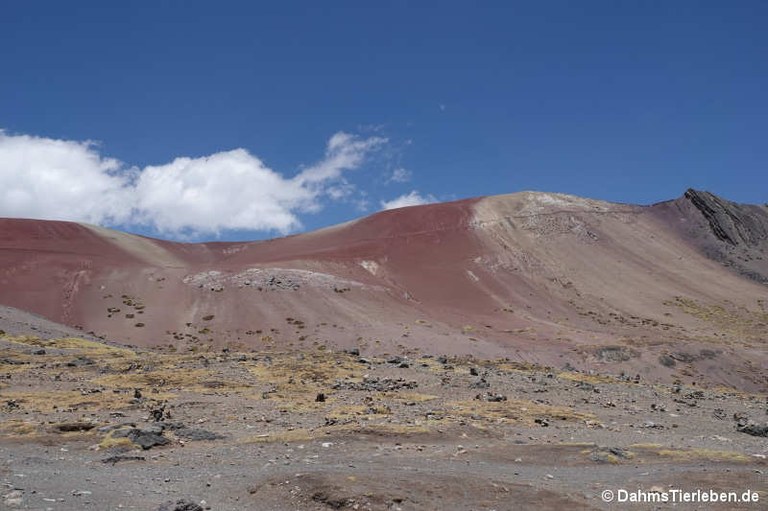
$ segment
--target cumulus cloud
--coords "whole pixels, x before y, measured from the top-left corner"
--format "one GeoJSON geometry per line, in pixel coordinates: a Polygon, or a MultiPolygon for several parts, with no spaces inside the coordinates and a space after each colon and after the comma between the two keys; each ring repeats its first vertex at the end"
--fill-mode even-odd
{"type": "Polygon", "coordinates": [[[11,136],[0,130],[0,216],[42,219],[54,219],[100,223],[122,223],[131,216],[133,196],[130,192],[128,174],[120,173],[121,165],[117,160],[101,157],[94,143],[56,140],[25,135],[11,136]]]}
{"type": "Polygon", "coordinates": [[[260,159],[243,149],[225,151],[199,158],[179,157],[169,163],[137,169],[101,155],[94,143],[43,138],[24,135],[8,135],[0,130],[0,216],[79,221],[105,225],[144,225],[169,235],[214,234],[227,230],[271,230],[286,233],[301,227],[298,214],[316,211],[322,208],[322,199],[337,200],[350,194],[354,187],[343,178],[344,172],[359,168],[370,154],[388,141],[381,137],[361,138],[341,131],[330,138],[323,158],[292,177],[287,177],[267,167],[260,159]]]}
{"type": "Polygon", "coordinates": [[[314,193],[293,180],[286,179],[264,165],[261,160],[241,148],[201,158],[178,158],[165,165],[145,167],[134,186],[137,206],[135,222],[150,225],[162,233],[178,233],[188,231],[196,233],[216,233],[228,229],[273,230],[284,232],[297,228],[300,224],[294,212],[314,200],[314,193]]]}
{"type": "Polygon", "coordinates": [[[426,204],[437,202],[437,198],[430,194],[424,195],[413,189],[410,193],[402,195],[389,201],[381,201],[381,206],[383,210],[386,210],[426,204]]]}

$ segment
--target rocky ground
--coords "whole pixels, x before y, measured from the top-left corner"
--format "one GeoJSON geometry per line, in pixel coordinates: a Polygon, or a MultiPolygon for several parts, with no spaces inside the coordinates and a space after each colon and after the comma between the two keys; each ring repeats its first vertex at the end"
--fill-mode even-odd
{"type": "MultiPolygon", "coordinates": [[[[401,353],[375,356],[353,349],[342,352],[319,348],[302,352],[211,350],[198,348],[137,349],[91,340],[4,335],[0,340],[0,507],[54,511],[79,509],[204,510],[325,510],[329,509],[392,510],[620,509],[631,504],[605,503],[603,491],[642,490],[658,496],[671,489],[756,492],[759,502],[710,505],[715,509],[767,509],[768,438],[766,397],[725,388],[701,388],[693,385],[655,384],[632,375],[591,374],[563,368],[529,366],[504,360],[481,360],[401,353]]],[[[672,504],[636,504],[637,509],[669,509],[672,504]]],[[[676,505],[675,509],[711,508],[699,503],[676,505]]]]}

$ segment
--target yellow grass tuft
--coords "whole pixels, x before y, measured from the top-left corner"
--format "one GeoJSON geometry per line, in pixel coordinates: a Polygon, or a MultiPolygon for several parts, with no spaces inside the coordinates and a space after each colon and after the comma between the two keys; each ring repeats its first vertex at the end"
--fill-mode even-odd
{"type": "Polygon", "coordinates": [[[14,437],[35,435],[38,430],[38,425],[32,422],[15,419],[0,422],[0,435],[14,437]]]}
{"type": "Polygon", "coordinates": [[[107,355],[127,357],[132,357],[136,355],[135,352],[129,349],[110,345],[101,342],[71,337],[56,339],[44,340],[34,336],[15,336],[3,338],[4,340],[19,344],[49,348],[63,349],[84,352],[83,354],[100,355],[107,355]]]}
{"type": "Polygon", "coordinates": [[[596,417],[589,413],[579,412],[571,408],[559,406],[553,406],[521,400],[511,400],[500,402],[489,402],[477,400],[457,401],[446,404],[445,409],[448,415],[454,415],[461,418],[472,417],[479,417],[484,420],[502,423],[516,423],[528,425],[534,425],[536,418],[547,418],[555,420],[576,421],[592,420],[596,417]]]}
{"type": "Polygon", "coordinates": [[[131,440],[125,437],[119,438],[113,438],[110,433],[98,444],[100,449],[110,449],[129,450],[140,449],[140,447],[132,442],[131,440]]]}
{"type": "Polygon", "coordinates": [[[217,377],[213,372],[203,369],[184,369],[174,368],[172,369],[161,369],[144,372],[135,372],[120,374],[112,374],[98,378],[92,381],[96,384],[114,388],[137,388],[150,387],[171,390],[179,390],[203,393],[215,391],[235,391],[244,390],[250,387],[247,383],[224,380],[217,377]]]}
{"type": "Polygon", "coordinates": [[[258,382],[271,384],[274,391],[263,396],[268,399],[273,400],[280,408],[295,412],[315,411],[325,409],[334,402],[331,386],[338,379],[361,381],[363,368],[347,355],[324,352],[307,353],[302,359],[290,354],[275,355],[270,365],[260,363],[248,365],[248,369],[258,382]],[[326,402],[315,402],[318,393],[326,394],[326,402]]]}
{"type": "Polygon", "coordinates": [[[704,449],[689,449],[685,450],[675,449],[661,449],[656,452],[659,456],[672,458],[677,461],[690,461],[701,460],[721,462],[750,462],[755,460],[747,455],[738,452],[704,449]]]}
{"type": "MultiPolygon", "coordinates": [[[[128,407],[131,403],[132,395],[124,393],[105,392],[94,394],[83,395],[80,391],[40,391],[36,392],[4,391],[3,398],[15,400],[24,411],[42,413],[50,413],[56,411],[78,410],[85,411],[116,410],[128,407]]],[[[162,397],[154,396],[159,399],[162,397]]]]}

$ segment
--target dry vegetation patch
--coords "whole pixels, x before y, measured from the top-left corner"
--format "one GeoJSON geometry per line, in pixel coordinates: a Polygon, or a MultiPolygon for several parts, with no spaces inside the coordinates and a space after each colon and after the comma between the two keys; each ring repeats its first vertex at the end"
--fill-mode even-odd
{"type": "Polygon", "coordinates": [[[536,425],[536,419],[542,419],[572,421],[582,422],[588,420],[595,420],[595,415],[588,413],[580,412],[568,407],[547,405],[523,400],[510,400],[498,402],[489,402],[477,400],[469,401],[454,401],[446,404],[445,409],[448,414],[463,418],[470,418],[476,420],[482,420],[500,423],[515,423],[530,426],[536,425]]]}
{"type": "Polygon", "coordinates": [[[117,389],[140,388],[151,388],[175,391],[183,391],[203,393],[214,391],[242,391],[250,387],[247,382],[234,381],[223,378],[214,371],[203,369],[169,368],[107,375],[93,380],[95,384],[117,389]]]}
{"type": "Polygon", "coordinates": [[[348,355],[319,351],[302,355],[288,354],[280,354],[255,364],[249,364],[248,369],[258,382],[271,385],[270,389],[262,394],[261,398],[276,400],[280,407],[295,412],[304,412],[324,409],[334,402],[332,386],[336,380],[362,381],[362,366],[348,355]],[[318,393],[328,397],[318,402],[318,393]]]}
{"type": "Polygon", "coordinates": [[[5,390],[2,398],[14,402],[23,412],[40,413],[47,413],[73,411],[84,411],[117,410],[131,406],[132,395],[125,393],[116,393],[111,391],[92,393],[84,393],[80,390],[32,391],[5,390]]]}

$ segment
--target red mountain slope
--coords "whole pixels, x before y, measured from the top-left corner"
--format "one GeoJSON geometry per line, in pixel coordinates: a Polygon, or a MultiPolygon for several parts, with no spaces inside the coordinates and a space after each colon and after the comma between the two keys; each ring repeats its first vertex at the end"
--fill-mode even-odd
{"type": "Polygon", "coordinates": [[[768,240],[768,211],[765,207],[737,205],[702,192],[690,191],[681,199],[648,207],[615,204],[564,195],[529,192],[393,210],[323,230],[264,242],[188,244],[165,242],[75,223],[0,219],[0,303],[126,343],[178,346],[237,343],[258,347],[294,347],[327,344],[389,353],[405,350],[498,356],[561,367],[566,364],[583,369],[609,364],[609,370],[665,379],[706,379],[752,389],[764,385],[767,365],[765,346],[768,328],[768,240]]]}

